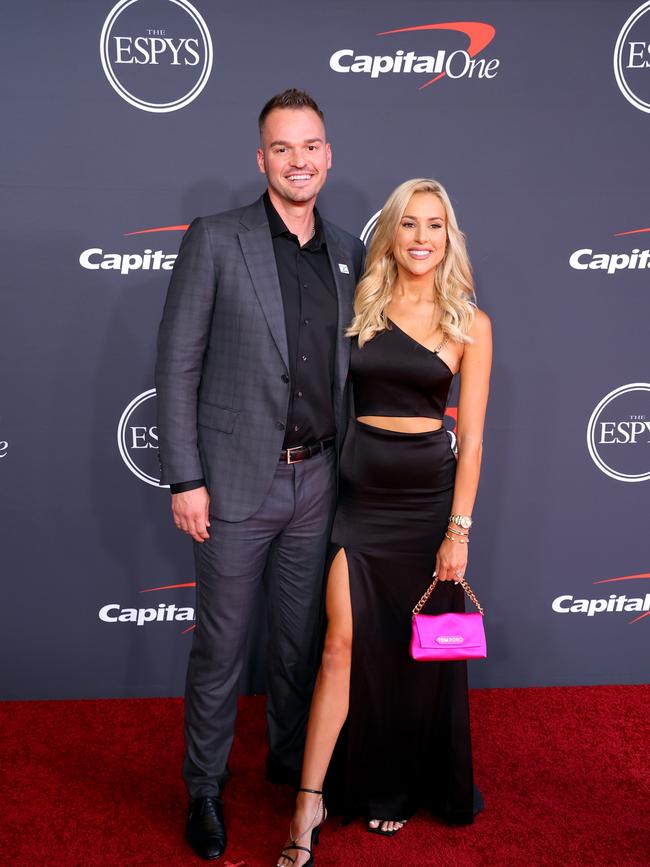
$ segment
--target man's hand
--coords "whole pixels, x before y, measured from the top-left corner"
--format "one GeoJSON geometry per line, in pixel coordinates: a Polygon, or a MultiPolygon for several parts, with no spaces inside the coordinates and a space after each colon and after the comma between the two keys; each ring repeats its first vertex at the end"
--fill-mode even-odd
{"type": "Polygon", "coordinates": [[[210,526],[209,517],[210,498],[207,488],[204,486],[189,491],[172,495],[171,500],[172,513],[176,527],[190,535],[195,541],[201,543],[210,537],[206,529],[210,526]]]}

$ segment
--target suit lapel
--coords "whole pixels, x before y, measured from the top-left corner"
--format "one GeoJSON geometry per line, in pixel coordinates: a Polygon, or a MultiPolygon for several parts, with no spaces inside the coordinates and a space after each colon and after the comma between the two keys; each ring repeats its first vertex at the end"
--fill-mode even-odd
{"type": "MultiPolygon", "coordinates": [[[[289,365],[284,307],[270,231],[262,197],[245,210],[241,219],[242,229],[238,234],[243,255],[257,296],[273,338],[288,371],[289,365]]],[[[350,255],[338,243],[327,223],[324,219],[323,224],[329,261],[337,294],[338,312],[334,391],[337,401],[344,388],[349,370],[350,340],[343,335],[352,318],[352,306],[355,284],[354,264],[350,255]],[[341,272],[340,264],[348,268],[348,274],[341,272]]]]}
{"type": "Polygon", "coordinates": [[[350,256],[342,250],[335,239],[326,222],[322,221],[326,240],[328,256],[336,290],[338,305],[338,318],[335,371],[334,393],[338,399],[346,383],[349,368],[350,350],[350,340],[344,334],[352,319],[352,302],[355,284],[354,266],[350,256]],[[340,270],[340,265],[347,267],[349,273],[345,274],[340,270]]]}
{"type": "Polygon", "coordinates": [[[241,221],[244,228],[238,234],[243,255],[256,293],[271,333],[287,369],[289,365],[286,329],[283,302],[271,236],[263,202],[261,198],[244,212],[241,221]]]}

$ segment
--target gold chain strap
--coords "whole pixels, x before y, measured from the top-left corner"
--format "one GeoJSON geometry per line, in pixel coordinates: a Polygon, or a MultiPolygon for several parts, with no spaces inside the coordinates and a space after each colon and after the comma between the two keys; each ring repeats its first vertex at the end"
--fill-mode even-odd
{"type": "Polygon", "coordinates": [[[446,332],[443,332],[443,336],[442,339],[438,345],[433,351],[434,354],[438,354],[445,346],[447,342],[448,336],[446,332]]]}
{"type": "MultiPolygon", "coordinates": [[[[431,595],[437,584],[439,579],[436,573],[434,573],[434,579],[432,583],[427,589],[419,601],[413,609],[412,613],[413,617],[417,616],[419,614],[431,595]]],[[[459,581],[464,591],[482,615],[484,615],[484,611],[468,582],[464,578],[459,581]]]]}

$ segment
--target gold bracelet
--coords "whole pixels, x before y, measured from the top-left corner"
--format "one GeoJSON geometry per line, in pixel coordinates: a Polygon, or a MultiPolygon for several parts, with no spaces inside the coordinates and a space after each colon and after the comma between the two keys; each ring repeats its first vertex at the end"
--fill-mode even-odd
{"type": "Polygon", "coordinates": [[[467,537],[469,536],[469,532],[464,532],[453,527],[449,526],[448,525],[447,531],[455,534],[455,535],[467,537]]]}
{"type": "Polygon", "coordinates": [[[468,540],[455,539],[454,537],[450,536],[446,533],[445,534],[445,538],[453,542],[458,542],[461,544],[468,544],[469,540],[467,539],[468,540]]]}
{"type": "Polygon", "coordinates": [[[448,519],[449,522],[454,523],[464,528],[469,530],[471,527],[473,522],[471,517],[466,515],[455,514],[451,514],[448,519]]]}

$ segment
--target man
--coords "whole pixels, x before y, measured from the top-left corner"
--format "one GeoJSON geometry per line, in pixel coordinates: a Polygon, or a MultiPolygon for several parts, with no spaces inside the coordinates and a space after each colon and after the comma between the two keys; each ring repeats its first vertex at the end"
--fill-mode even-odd
{"type": "Polygon", "coordinates": [[[197,619],[186,682],[184,775],[191,798],[186,837],[196,852],[206,858],[219,858],[226,846],[221,797],[234,730],[238,684],[251,616],[264,583],[269,613],[267,704],[269,746],[267,773],[275,782],[299,779],[307,716],[317,662],[324,562],[335,498],[336,456],[347,419],[346,396],[349,350],[344,331],[352,316],[353,291],[362,268],[363,246],[359,240],[321,218],[314,205],[331,166],[331,149],[326,140],[322,111],[308,94],[292,89],[269,99],[259,117],[260,143],[256,160],[269,185],[264,195],[248,207],[195,220],[184,237],[173,272],[160,328],[156,372],[162,482],[171,485],[174,524],[194,539],[197,575],[197,619]]]}

